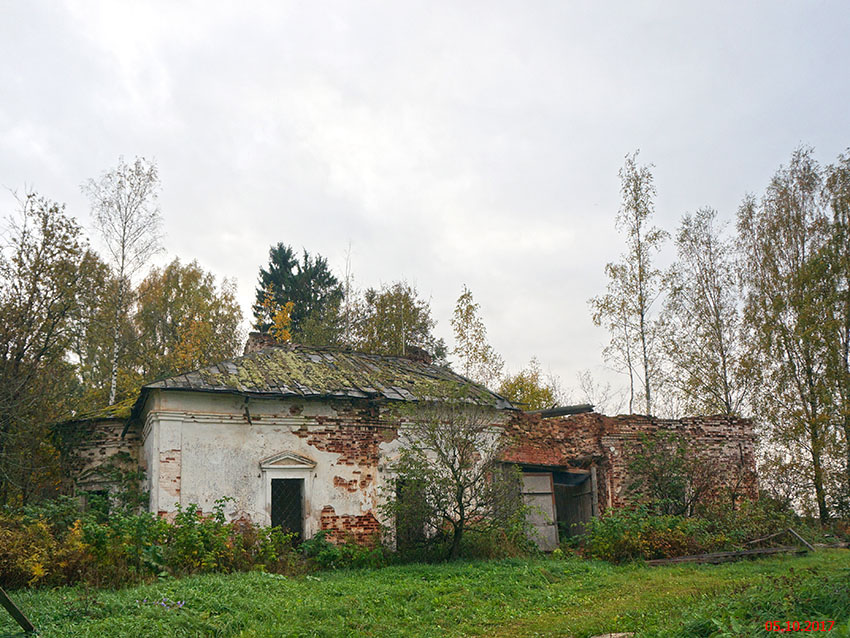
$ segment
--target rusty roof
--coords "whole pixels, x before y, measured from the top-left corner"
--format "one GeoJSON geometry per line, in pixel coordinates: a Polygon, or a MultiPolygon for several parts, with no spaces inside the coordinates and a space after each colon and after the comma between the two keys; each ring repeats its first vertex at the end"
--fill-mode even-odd
{"type": "Polygon", "coordinates": [[[443,401],[454,398],[500,409],[515,409],[509,401],[447,368],[405,358],[360,353],[338,349],[290,344],[271,347],[194,371],[164,379],[145,386],[134,411],[140,410],[146,394],[152,389],[239,394],[262,397],[341,398],[367,398],[397,401],[443,401]]]}

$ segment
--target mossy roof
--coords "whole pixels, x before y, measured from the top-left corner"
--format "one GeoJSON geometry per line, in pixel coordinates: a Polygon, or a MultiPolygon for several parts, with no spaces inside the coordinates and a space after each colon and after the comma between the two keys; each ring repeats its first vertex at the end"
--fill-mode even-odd
{"type": "Polygon", "coordinates": [[[131,416],[131,412],[135,404],[139,397],[139,392],[136,392],[127,398],[114,404],[104,407],[75,414],[55,424],[55,426],[61,426],[67,424],[111,420],[126,420],[131,416]]]}
{"type": "Polygon", "coordinates": [[[367,398],[397,401],[443,401],[454,398],[500,409],[514,409],[509,401],[447,368],[401,357],[382,356],[329,348],[288,345],[266,348],[250,354],[146,385],[136,409],[140,409],[147,391],[154,389],[230,393],[267,397],[334,398],[367,398]]]}

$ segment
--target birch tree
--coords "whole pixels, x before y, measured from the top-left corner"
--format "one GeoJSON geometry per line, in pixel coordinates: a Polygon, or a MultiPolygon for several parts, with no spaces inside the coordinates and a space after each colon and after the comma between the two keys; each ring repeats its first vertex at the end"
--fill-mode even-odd
{"type": "Polygon", "coordinates": [[[669,289],[664,308],[664,349],[672,368],[672,384],[682,396],[684,404],[691,413],[707,413],[740,414],[752,386],[752,377],[746,365],[746,352],[740,305],[740,289],[734,242],[722,236],[722,228],[717,221],[717,212],[709,207],[683,217],[675,238],[677,260],[669,274],[669,289]]]}
{"type": "Polygon", "coordinates": [[[464,284],[462,292],[457,301],[451,321],[456,344],[451,353],[458,357],[462,374],[468,378],[487,387],[494,387],[501,377],[504,362],[487,341],[487,332],[483,320],[479,315],[480,305],[474,301],[471,291],[464,284]]]}
{"type": "Polygon", "coordinates": [[[850,154],[839,155],[838,161],[827,168],[825,195],[832,215],[830,237],[826,252],[830,279],[833,283],[829,303],[831,321],[828,328],[833,345],[828,363],[829,376],[833,386],[832,396],[835,404],[836,423],[843,443],[844,473],[838,505],[844,516],[850,515],[850,154]]]}
{"type": "Polygon", "coordinates": [[[120,337],[121,325],[132,301],[132,278],[148,263],[152,256],[161,250],[161,220],[158,198],[160,184],[156,164],[139,156],[130,165],[121,157],[117,167],[104,173],[100,178],[88,180],[82,187],[85,194],[89,197],[95,224],[105,244],[117,284],[117,289],[112,317],[112,349],[110,379],[109,404],[114,403],[116,397],[121,341],[120,337]]]}
{"type": "Polygon", "coordinates": [[[827,472],[831,439],[831,393],[828,364],[831,345],[826,331],[831,324],[828,307],[824,300],[832,297],[832,288],[824,262],[821,258],[829,243],[829,218],[822,204],[822,172],[809,147],[795,150],[788,166],[776,172],[762,200],[749,196],[741,207],[737,218],[742,253],[745,257],[746,317],[752,332],[752,345],[762,374],[756,399],[759,415],[767,424],[768,444],[778,450],[778,455],[798,461],[800,471],[809,477],[815,497],[817,511],[822,521],[829,517],[827,498],[827,472]],[[801,463],[804,454],[808,463],[801,463]]]}
{"type": "Polygon", "coordinates": [[[608,282],[606,294],[590,299],[594,323],[609,330],[612,339],[604,352],[605,359],[629,376],[630,384],[629,410],[633,413],[636,391],[642,395],[645,413],[652,414],[653,404],[653,393],[660,382],[659,323],[652,310],[663,289],[662,272],[653,265],[653,258],[669,234],[650,225],[656,192],[650,166],[637,164],[637,152],[626,156],[626,163],[619,173],[621,184],[621,205],[616,218],[616,227],[626,235],[626,250],[620,262],[605,265],[608,282]]]}

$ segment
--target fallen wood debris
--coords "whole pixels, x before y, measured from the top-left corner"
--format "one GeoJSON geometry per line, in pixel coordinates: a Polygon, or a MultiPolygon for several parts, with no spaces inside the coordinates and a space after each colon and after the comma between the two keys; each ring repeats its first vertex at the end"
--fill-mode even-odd
{"type": "Polygon", "coordinates": [[[8,596],[4,590],[0,587],[0,603],[10,614],[13,618],[21,627],[25,632],[30,633],[35,631],[35,627],[8,596]]]}
{"type": "Polygon", "coordinates": [[[796,546],[779,546],[781,547],[759,548],[739,551],[711,553],[663,559],[655,559],[646,561],[646,564],[653,566],[684,563],[708,563],[715,564],[737,560],[741,558],[752,557],[784,553],[789,553],[804,554],[808,552],[808,548],[803,548],[796,546]]]}
{"type": "Polygon", "coordinates": [[[719,563],[733,561],[742,558],[784,553],[792,553],[803,554],[809,551],[816,551],[816,548],[790,527],[767,536],[749,541],[745,545],[750,545],[764,542],[788,534],[795,540],[800,542],[803,546],[782,546],[750,549],[738,551],[720,552],[670,558],[649,560],[645,563],[652,566],[682,563],[719,563]]]}

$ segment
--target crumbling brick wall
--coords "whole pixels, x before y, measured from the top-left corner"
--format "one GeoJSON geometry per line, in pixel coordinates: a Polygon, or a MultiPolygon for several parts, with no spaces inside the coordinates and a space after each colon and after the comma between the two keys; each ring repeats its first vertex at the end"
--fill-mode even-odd
{"type": "Polygon", "coordinates": [[[380,417],[377,406],[369,405],[361,406],[352,401],[339,401],[332,404],[336,416],[315,416],[318,427],[295,429],[294,434],[316,449],[339,454],[338,463],[370,468],[376,468],[380,460],[380,444],[394,440],[398,435],[398,421],[380,417]]]}
{"type": "Polygon", "coordinates": [[[632,481],[628,470],[631,456],[639,451],[641,437],[662,430],[678,432],[692,445],[694,455],[716,468],[716,485],[734,488],[740,496],[754,497],[757,493],[757,478],[755,470],[754,439],[752,424],[749,420],[726,416],[694,417],[677,420],[652,418],[638,415],[624,415],[610,417],[595,413],[587,413],[558,418],[543,418],[539,415],[522,413],[517,415],[507,426],[511,444],[504,457],[506,461],[529,466],[549,467],[558,470],[597,468],[598,510],[629,505],[628,486],[632,481]]]}
{"type": "Polygon", "coordinates": [[[336,543],[352,541],[362,545],[373,545],[380,542],[381,534],[381,525],[371,510],[362,515],[337,515],[334,506],[328,505],[321,510],[321,530],[327,532],[327,539],[336,543]]]}
{"type": "Polygon", "coordinates": [[[118,488],[110,483],[108,468],[115,467],[125,470],[139,470],[140,456],[140,437],[138,431],[132,428],[122,436],[126,423],[125,419],[111,418],[94,420],[63,423],[56,427],[63,468],[63,492],[70,494],[82,490],[118,488]]]}
{"type": "Polygon", "coordinates": [[[627,488],[631,480],[628,473],[630,458],[640,452],[641,437],[663,430],[678,433],[689,443],[694,457],[709,468],[713,476],[713,483],[718,488],[727,488],[740,497],[757,497],[757,477],[755,467],[754,435],[751,421],[729,416],[690,417],[677,420],[665,419],[655,419],[637,415],[613,417],[611,432],[602,437],[602,444],[610,453],[612,470],[610,506],[618,507],[628,504],[627,488]]]}

